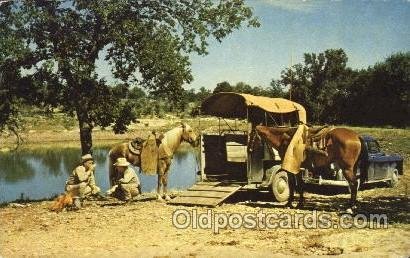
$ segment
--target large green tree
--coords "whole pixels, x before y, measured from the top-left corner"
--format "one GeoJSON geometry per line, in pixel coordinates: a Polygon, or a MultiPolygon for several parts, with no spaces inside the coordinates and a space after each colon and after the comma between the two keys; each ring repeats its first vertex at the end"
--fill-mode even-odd
{"type": "Polygon", "coordinates": [[[92,145],[91,131],[97,124],[104,127],[114,124],[114,130],[122,133],[133,118],[130,105],[121,101],[112,88],[108,86],[105,80],[99,79],[96,69],[96,61],[103,57],[109,64],[113,77],[126,84],[130,83],[137,84],[152,92],[169,95],[170,98],[177,99],[182,90],[182,85],[192,80],[189,57],[192,52],[202,55],[207,54],[207,41],[212,37],[219,41],[245,23],[249,26],[259,26],[258,22],[252,15],[251,9],[245,5],[243,0],[225,0],[216,2],[212,0],[171,1],[150,0],[117,0],[107,1],[71,0],[42,1],[36,0],[2,2],[0,9],[0,22],[8,29],[0,30],[0,41],[3,41],[5,31],[23,43],[22,51],[4,58],[0,62],[4,63],[9,61],[31,69],[29,75],[32,81],[28,94],[39,91],[43,93],[37,104],[43,105],[62,106],[65,112],[76,115],[79,122],[82,153],[90,153],[92,145]]]}
{"type": "Polygon", "coordinates": [[[391,125],[401,127],[410,126],[410,52],[393,54],[384,61],[378,63],[371,67],[356,72],[350,83],[348,83],[346,94],[340,100],[340,105],[342,108],[340,113],[343,120],[349,123],[364,125],[391,125]]]}
{"type": "Polygon", "coordinates": [[[304,53],[304,63],[297,64],[284,70],[281,75],[281,78],[278,82],[284,87],[288,87],[291,99],[302,104],[306,108],[312,122],[334,122],[334,116],[329,113],[333,105],[334,97],[339,91],[343,90],[346,77],[350,76],[351,70],[345,67],[348,59],[346,53],[341,49],[330,49],[318,54],[312,53],[304,53]]]}
{"type": "Polygon", "coordinates": [[[280,82],[279,80],[275,80],[273,79],[270,84],[270,88],[268,88],[268,92],[269,92],[271,97],[279,98],[283,98],[287,97],[285,92],[284,87],[280,82]]]}
{"type": "Polygon", "coordinates": [[[213,94],[221,92],[231,92],[233,91],[233,87],[231,86],[229,82],[225,81],[221,82],[216,84],[218,85],[214,88],[213,93],[213,94]]]}
{"type": "Polygon", "coordinates": [[[244,82],[239,82],[235,84],[237,85],[232,85],[228,82],[227,81],[223,81],[223,82],[218,83],[214,90],[213,91],[214,95],[215,93],[224,92],[232,92],[250,94],[258,96],[277,97],[282,97],[284,93],[280,87],[274,84],[274,80],[271,84],[270,87],[266,88],[259,86],[252,86],[244,82]]]}
{"type": "Polygon", "coordinates": [[[288,86],[288,97],[304,105],[309,115],[309,121],[320,123],[330,123],[364,125],[389,125],[404,127],[409,125],[410,107],[410,52],[393,54],[384,61],[371,66],[366,69],[354,70],[346,66],[347,57],[342,49],[331,49],[319,54],[305,54],[304,63],[297,64],[283,71],[280,80],[271,81],[280,87],[288,86]]]}
{"type": "MultiPolygon", "coordinates": [[[[9,25],[12,21],[10,13],[7,8],[4,11],[0,12],[0,133],[5,131],[14,133],[19,141],[20,139],[18,131],[20,126],[20,114],[19,110],[24,103],[25,98],[24,87],[26,82],[22,80],[21,74],[19,68],[23,62],[19,63],[15,60],[25,59],[23,57],[29,53],[29,49],[24,43],[21,36],[15,33],[13,29],[9,25]]],[[[2,7],[0,3],[0,8],[2,7]]]]}
{"type": "Polygon", "coordinates": [[[384,61],[375,65],[372,70],[372,78],[367,96],[373,104],[374,108],[371,112],[373,120],[373,124],[380,125],[406,126],[410,125],[410,52],[393,54],[384,61]]]}
{"type": "Polygon", "coordinates": [[[19,132],[18,132],[20,124],[20,118],[19,109],[23,103],[22,98],[18,94],[16,85],[20,82],[20,74],[15,72],[12,66],[8,66],[0,65],[0,128],[0,132],[7,131],[14,133],[17,138],[19,144],[20,140],[19,132]]]}

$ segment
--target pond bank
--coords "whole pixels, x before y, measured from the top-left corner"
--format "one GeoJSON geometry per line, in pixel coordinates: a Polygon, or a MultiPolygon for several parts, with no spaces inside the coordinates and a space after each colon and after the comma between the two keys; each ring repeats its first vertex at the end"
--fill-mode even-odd
{"type": "MultiPolygon", "coordinates": [[[[93,129],[92,135],[94,144],[98,144],[99,141],[124,141],[132,139],[136,137],[146,137],[153,129],[162,132],[168,130],[178,122],[174,120],[156,119],[142,119],[137,123],[131,124],[128,131],[123,134],[115,134],[111,128],[102,129],[98,127],[93,129]]],[[[80,136],[78,127],[67,130],[68,129],[53,129],[38,127],[33,127],[25,126],[26,129],[21,132],[20,135],[25,146],[26,145],[48,142],[46,143],[60,142],[79,141],[80,136]]],[[[13,147],[16,141],[15,136],[5,133],[0,135],[0,149],[13,147]]]]}
{"type": "MultiPolygon", "coordinates": [[[[69,175],[73,169],[79,162],[81,154],[80,146],[71,146],[66,143],[51,143],[37,145],[25,146],[15,152],[4,153],[0,155],[0,203],[28,199],[34,200],[50,198],[63,192],[65,183],[69,175]]],[[[198,171],[197,152],[188,144],[183,144],[179,150],[174,154],[174,158],[169,171],[169,189],[184,189],[194,184],[197,171],[198,171]]],[[[96,165],[95,176],[95,181],[102,191],[109,190],[108,167],[108,152],[110,148],[115,143],[105,142],[99,142],[100,146],[94,146],[93,153],[94,161],[96,165]]],[[[148,175],[143,173],[137,168],[135,168],[141,183],[142,192],[150,192],[156,189],[157,183],[157,177],[148,175]]]]}

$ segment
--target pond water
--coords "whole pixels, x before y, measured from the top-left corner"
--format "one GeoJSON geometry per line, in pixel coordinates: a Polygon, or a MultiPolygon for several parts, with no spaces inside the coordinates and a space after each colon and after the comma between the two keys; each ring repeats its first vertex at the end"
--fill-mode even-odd
{"type": "MultiPolygon", "coordinates": [[[[18,152],[0,153],[0,203],[13,201],[17,199],[26,199],[35,200],[49,198],[64,192],[65,182],[69,175],[78,163],[81,153],[80,148],[68,147],[58,147],[56,148],[26,149],[18,152]]],[[[195,184],[196,174],[198,170],[198,164],[195,151],[191,148],[189,151],[179,152],[175,153],[171,166],[168,184],[168,189],[185,189],[195,184]]],[[[107,156],[109,147],[95,147],[93,153],[93,155],[97,166],[95,171],[96,183],[104,192],[109,189],[108,170],[108,161],[107,156]]],[[[148,176],[138,172],[139,168],[134,168],[141,182],[143,192],[151,192],[156,190],[157,180],[157,176],[148,176]]]]}

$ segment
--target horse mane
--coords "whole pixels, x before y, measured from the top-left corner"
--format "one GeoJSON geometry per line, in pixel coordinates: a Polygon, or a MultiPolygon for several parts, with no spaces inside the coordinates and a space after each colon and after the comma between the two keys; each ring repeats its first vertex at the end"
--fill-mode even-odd
{"type": "MultiPolygon", "coordinates": [[[[178,127],[172,129],[164,133],[164,137],[162,140],[162,144],[164,144],[173,152],[178,148],[181,142],[182,134],[184,129],[182,126],[178,126],[178,127]]],[[[187,126],[186,123],[185,126],[187,126]]]]}

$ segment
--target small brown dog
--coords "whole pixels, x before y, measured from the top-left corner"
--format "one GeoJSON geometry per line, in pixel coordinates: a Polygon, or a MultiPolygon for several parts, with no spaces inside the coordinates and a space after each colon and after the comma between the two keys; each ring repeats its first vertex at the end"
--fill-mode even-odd
{"type": "Polygon", "coordinates": [[[50,211],[61,212],[64,208],[69,207],[71,207],[73,204],[73,194],[70,192],[58,196],[54,201],[53,204],[49,207],[50,211]]]}

